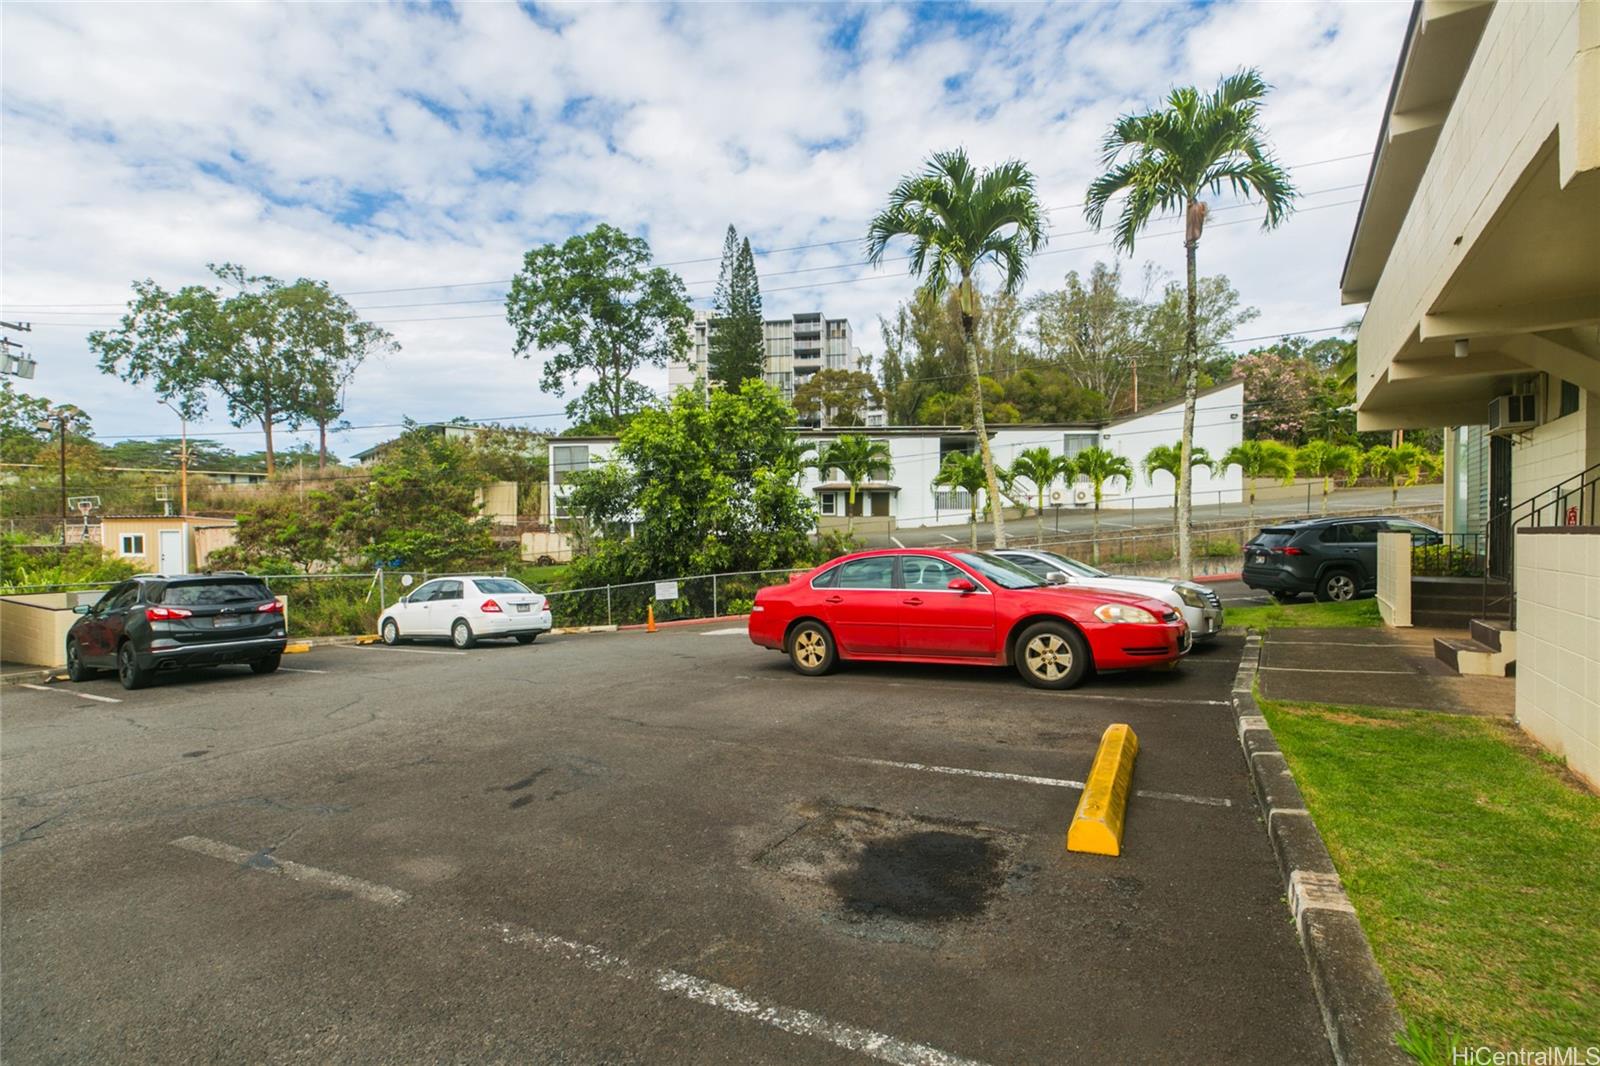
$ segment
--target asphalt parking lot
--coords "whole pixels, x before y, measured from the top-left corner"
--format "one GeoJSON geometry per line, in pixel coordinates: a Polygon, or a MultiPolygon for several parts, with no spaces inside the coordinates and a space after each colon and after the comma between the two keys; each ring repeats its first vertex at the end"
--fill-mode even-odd
{"type": "Polygon", "coordinates": [[[1226,705],[1240,647],[1235,637],[1190,656],[1176,671],[1100,677],[1072,694],[1037,692],[1003,670],[870,666],[808,680],[744,639],[742,626],[714,624],[665,631],[547,638],[532,646],[327,648],[288,658],[285,672],[259,678],[240,668],[188,675],[130,694],[110,680],[5,692],[0,720],[4,1037],[7,1061],[200,1060],[1021,1063],[1074,1061],[1329,1062],[1328,1046],[1226,705]],[[1141,741],[1122,857],[1067,854],[1062,840],[1101,733],[1113,721],[1129,722],[1141,741]]]}

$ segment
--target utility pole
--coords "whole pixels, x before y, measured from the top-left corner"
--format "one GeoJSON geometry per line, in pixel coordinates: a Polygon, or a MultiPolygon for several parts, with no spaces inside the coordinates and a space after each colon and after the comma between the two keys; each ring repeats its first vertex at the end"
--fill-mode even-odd
{"type": "Polygon", "coordinates": [[[38,425],[41,430],[55,429],[59,437],[59,481],[61,528],[61,541],[63,546],[67,544],[68,516],[66,471],[68,425],[77,419],[79,412],[70,406],[60,406],[52,409],[38,425]]]}
{"type": "MultiPolygon", "coordinates": [[[[8,337],[0,337],[0,374],[11,375],[30,380],[35,376],[36,362],[23,352],[23,346],[13,341],[8,337]],[[17,349],[17,354],[12,354],[12,349],[17,349]]],[[[22,332],[31,332],[32,327],[30,323],[0,321],[0,328],[15,330],[22,332]]]]}
{"type": "Polygon", "coordinates": [[[185,412],[179,407],[175,406],[165,399],[158,401],[180,415],[180,488],[179,515],[188,515],[187,479],[189,456],[187,445],[187,420],[185,412]]]}

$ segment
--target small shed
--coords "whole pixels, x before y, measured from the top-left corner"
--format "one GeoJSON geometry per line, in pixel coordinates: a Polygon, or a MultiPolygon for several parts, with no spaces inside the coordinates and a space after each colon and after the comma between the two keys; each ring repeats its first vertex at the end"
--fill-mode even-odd
{"type": "Polygon", "coordinates": [[[100,540],[104,550],[127,560],[145,571],[166,574],[181,574],[199,570],[211,550],[218,546],[215,529],[236,527],[236,521],[210,516],[137,514],[133,515],[105,515],[100,522],[100,540]]]}

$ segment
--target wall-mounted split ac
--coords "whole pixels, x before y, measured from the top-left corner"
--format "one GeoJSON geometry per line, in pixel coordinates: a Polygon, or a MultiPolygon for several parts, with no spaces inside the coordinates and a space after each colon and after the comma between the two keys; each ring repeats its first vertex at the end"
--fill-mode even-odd
{"type": "Polygon", "coordinates": [[[1495,398],[1490,402],[1488,410],[1488,430],[1490,435],[1503,436],[1530,430],[1538,426],[1538,398],[1536,393],[1528,393],[1504,395],[1495,398]]]}
{"type": "Polygon", "coordinates": [[[1091,503],[1093,498],[1092,488],[1088,485],[1084,484],[1073,485],[1072,491],[1073,503],[1079,506],[1087,505],[1091,503]]]}

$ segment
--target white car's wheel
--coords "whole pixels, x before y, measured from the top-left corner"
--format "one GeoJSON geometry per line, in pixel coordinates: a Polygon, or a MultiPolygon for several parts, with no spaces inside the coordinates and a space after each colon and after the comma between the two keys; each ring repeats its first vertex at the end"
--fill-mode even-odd
{"type": "Polygon", "coordinates": [[[398,644],[400,637],[397,623],[392,617],[384,621],[380,631],[384,644],[392,646],[398,644]]]}

